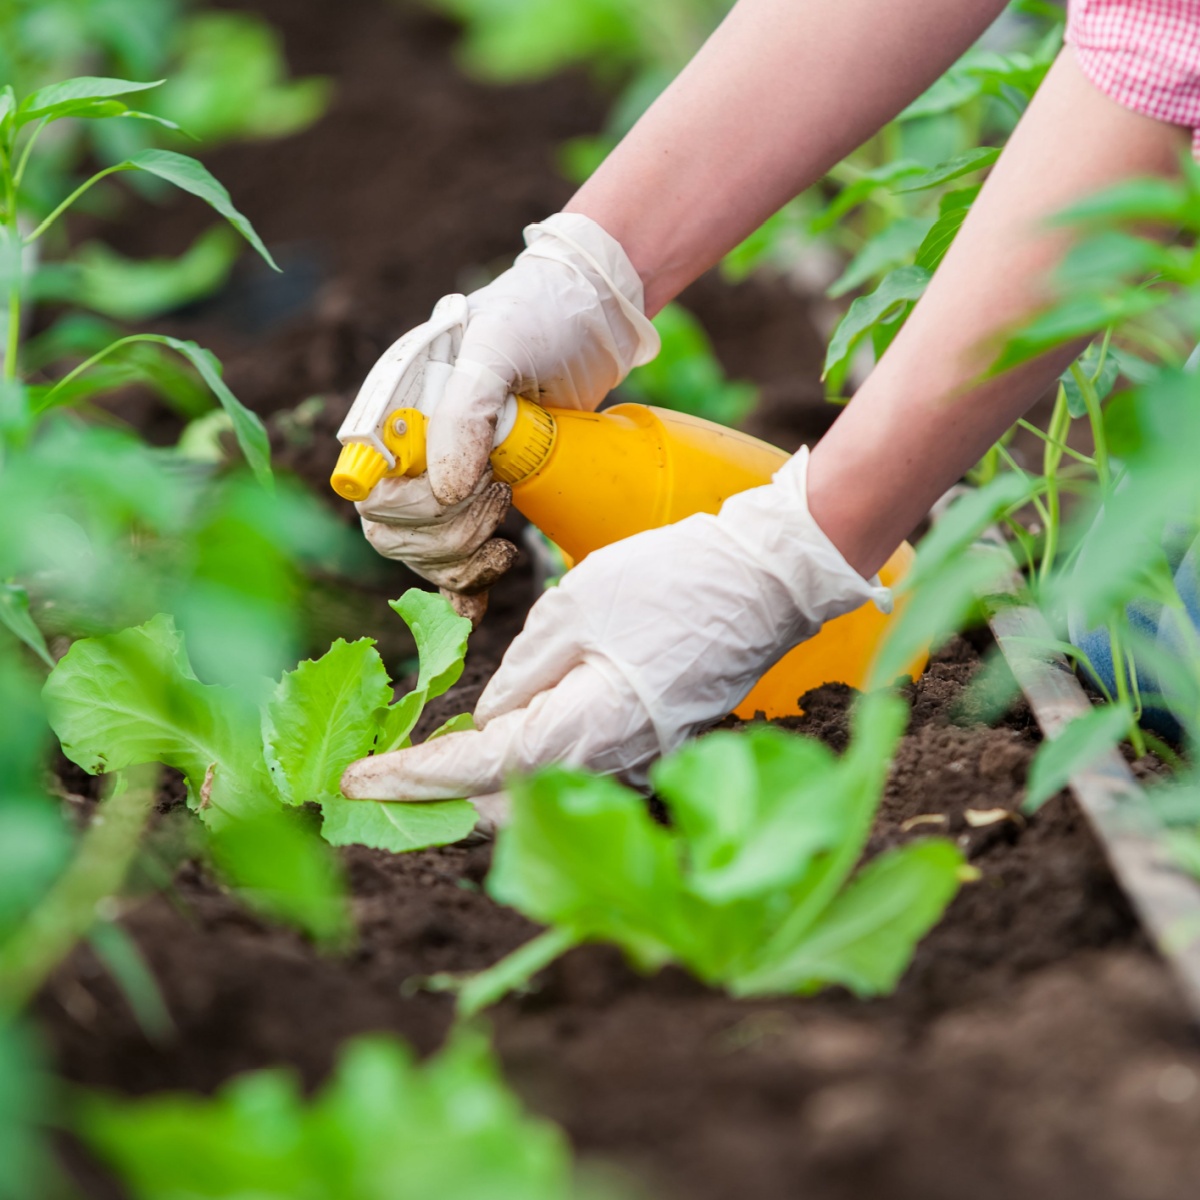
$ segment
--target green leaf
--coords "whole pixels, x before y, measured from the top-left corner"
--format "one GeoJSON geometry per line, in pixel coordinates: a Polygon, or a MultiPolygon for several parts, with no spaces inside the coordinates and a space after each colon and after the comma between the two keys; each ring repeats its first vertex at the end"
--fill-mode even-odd
{"type": "Polygon", "coordinates": [[[228,220],[246,239],[269,265],[276,270],[280,269],[247,218],[234,207],[227,189],[196,159],[168,150],[150,149],[141,152],[128,159],[126,165],[152,174],[202,199],[228,220]]]}
{"type": "MultiPolygon", "coordinates": [[[[1093,341],[1077,361],[1086,377],[1092,380],[1099,400],[1103,401],[1111,391],[1120,372],[1119,358],[1114,353],[1106,353],[1102,365],[1100,358],[1101,346],[1093,341]]],[[[1087,407],[1081,390],[1069,367],[1060,377],[1059,382],[1064,386],[1069,412],[1073,418],[1078,419],[1087,415],[1087,407]]]]}
{"type": "Polygon", "coordinates": [[[198,11],[182,20],[177,36],[178,49],[168,81],[153,97],[153,110],[180,123],[208,145],[232,139],[281,138],[311,125],[326,110],[332,91],[331,82],[321,76],[289,81],[280,34],[265,18],[250,12],[198,11]]]}
{"type": "Polygon", "coordinates": [[[906,303],[918,299],[924,292],[931,277],[929,272],[917,266],[905,266],[890,272],[872,293],[855,300],[836,328],[829,344],[823,370],[823,377],[836,367],[850,358],[860,341],[873,327],[894,318],[906,303]]]}
{"type": "Polygon", "coordinates": [[[1059,213],[1055,222],[1064,224],[1134,222],[1150,222],[1170,224],[1184,224],[1192,217],[1186,189],[1180,183],[1160,178],[1147,177],[1126,181],[1087,197],[1059,213]]]}
{"type": "Polygon", "coordinates": [[[1054,274],[1060,293],[1108,291],[1120,286],[1136,288],[1150,275],[1177,273],[1173,256],[1179,249],[1165,247],[1148,238],[1140,237],[1117,230],[1105,230],[1075,242],[1054,274]]]}
{"type": "Polygon", "coordinates": [[[155,1040],[163,1040],[173,1032],[173,1023],[154,975],[136,942],[123,926],[114,921],[97,921],[88,935],[88,944],[116,983],[146,1036],[155,1040]]]}
{"type": "Polygon", "coordinates": [[[757,400],[757,388],[752,384],[727,377],[699,320],[679,304],[672,303],[665,306],[653,320],[662,342],[660,353],[649,363],[635,369],[622,384],[622,393],[640,401],[683,412],[722,424],[735,425],[749,414],[757,400]]]}
{"type": "Polygon", "coordinates": [[[1030,767],[1027,782],[1027,792],[1023,807],[1026,812],[1034,812],[1067,783],[1072,775],[1087,768],[1101,755],[1124,739],[1133,724],[1133,715],[1127,703],[1101,706],[1072,721],[1054,739],[1043,742],[1030,767]]]}
{"type": "Polygon", "coordinates": [[[892,187],[893,192],[900,194],[924,190],[936,186],[989,167],[999,158],[1000,149],[992,147],[978,147],[947,161],[916,177],[905,180],[902,186],[892,187]]]}
{"type": "Polygon", "coordinates": [[[827,296],[837,298],[862,286],[878,276],[907,263],[929,233],[933,223],[932,218],[910,217],[895,220],[863,245],[842,274],[827,290],[827,296]]]}
{"type": "Polygon", "coordinates": [[[927,840],[886,852],[867,864],[829,906],[809,934],[777,962],[736,979],[732,990],[739,996],[810,992],[830,983],[840,983],[861,997],[891,992],[908,965],[917,942],[933,927],[958,889],[965,858],[950,841],[927,840]]]}
{"type": "Polygon", "coordinates": [[[319,660],[305,660],[294,670],[284,674],[267,704],[262,726],[267,759],[281,796],[292,805],[341,799],[339,783],[346,766],[369,753],[374,742],[377,713],[388,706],[392,692],[388,675],[371,639],[365,638],[350,644],[339,638],[319,660]]]}
{"type": "Polygon", "coordinates": [[[390,606],[407,623],[416,643],[420,665],[416,687],[390,708],[379,714],[376,753],[383,753],[404,747],[427,701],[445,693],[461,677],[471,628],[470,621],[457,615],[447,600],[438,594],[415,588],[409,590],[398,600],[389,602],[390,606]]]}
{"type": "Polygon", "coordinates": [[[899,873],[879,885],[864,877],[884,912],[897,914],[891,926],[899,944],[888,944],[885,931],[868,937],[854,893],[842,892],[868,837],[908,709],[900,699],[882,692],[866,697],[854,708],[851,747],[839,760],[823,745],[773,729],[710,736],[659,763],[652,780],[668,804],[673,826],[667,830],[651,819],[642,798],[609,779],[556,765],[512,782],[513,820],[500,834],[487,889],[495,899],[554,929],[466,986],[462,994],[468,1011],[496,998],[507,982],[523,982],[563,947],[598,938],[615,943],[643,970],[678,961],[708,982],[746,989],[776,973],[760,990],[793,990],[820,982],[860,981],[864,989],[883,985],[906,961],[916,937],[903,937],[905,929],[924,930],[948,897],[941,881],[899,873]],[[828,947],[813,956],[813,964],[831,963],[826,980],[788,967],[809,938],[827,937],[828,947]],[[827,918],[842,932],[843,958],[834,954],[835,933],[822,934],[827,918]]]}
{"type": "Polygon", "coordinates": [[[821,233],[833,228],[852,209],[868,200],[879,191],[888,190],[896,183],[923,174],[923,165],[908,158],[887,163],[868,171],[842,188],[825,208],[809,222],[810,233],[821,233]]]}
{"type": "Polygon", "coordinates": [[[537,974],[577,943],[576,935],[567,929],[550,929],[527,942],[488,969],[476,973],[464,980],[458,989],[457,1014],[460,1019],[474,1017],[512,992],[526,988],[537,974]]]}
{"type": "Polygon", "coordinates": [[[567,1141],[554,1126],[528,1115],[506,1087],[483,1032],[468,1028],[456,1033],[445,1050],[420,1064],[407,1045],[388,1035],[358,1037],[341,1048],[332,1076],[308,1097],[297,1075],[287,1070],[256,1071],[227,1082],[212,1096],[189,1093],[159,1093],[135,1099],[114,1094],[80,1093],[78,1107],[79,1136],[117,1173],[130,1200],[378,1200],[382,1197],[443,1197],[450,1200],[581,1200],[585,1194],[599,1200],[611,1193],[575,1187],[567,1141]]]}
{"type": "Polygon", "coordinates": [[[937,269],[959,231],[979,190],[978,186],[950,192],[942,197],[939,206],[939,215],[916,252],[915,265],[932,273],[937,269]]]}
{"type": "Polygon", "coordinates": [[[424,740],[430,741],[448,734],[463,731],[472,731],[476,728],[472,713],[463,713],[449,718],[424,740]]]}
{"type": "Polygon", "coordinates": [[[28,593],[23,586],[11,583],[0,584],[0,623],[7,627],[16,637],[37,654],[48,667],[53,669],[56,664],[47,647],[44,636],[31,616],[28,593]]]}
{"type": "Polygon", "coordinates": [[[471,833],[479,818],[473,806],[465,800],[425,802],[375,802],[332,797],[323,803],[322,835],[330,843],[337,846],[355,844],[396,853],[455,843],[471,833]]]}
{"type": "Polygon", "coordinates": [[[143,625],[116,634],[77,641],[52,671],[42,692],[47,714],[67,756],[93,775],[156,761],[182,771],[188,780],[189,803],[214,828],[234,817],[258,814],[278,802],[263,763],[257,713],[236,691],[198,682],[191,669],[181,639],[170,617],[160,615],[143,625]]]}
{"type": "Polygon", "coordinates": [[[902,585],[907,589],[922,586],[958,561],[991,525],[1008,513],[1027,503],[1037,484],[1033,481],[1023,479],[1014,473],[1004,473],[981,488],[970,490],[955,500],[918,544],[916,563],[902,585]]]}
{"type": "Polygon", "coordinates": [[[48,116],[71,115],[72,108],[87,107],[90,102],[152,89],[161,85],[163,81],[137,82],[113,78],[84,76],[45,86],[27,97],[20,105],[18,111],[18,123],[23,124],[48,116]]]}
{"type": "Polygon", "coordinates": [[[977,97],[982,90],[982,81],[956,66],[937,79],[931,87],[902,111],[896,119],[898,124],[955,111],[977,97]]]}
{"type": "Polygon", "coordinates": [[[528,779],[512,782],[513,820],[501,831],[486,887],[499,903],[511,905],[536,920],[565,928],[579,940],[602,938],[616,942],[643,966],[667,962],[679,917],[678,899],[684,882],[672,834],[652,822],[640,797],[613,780],[564,767],[546,767],[528,779]]]}
{"type": "Polygon", "coordinates": [[[77,252],[75,264],[78,268],[76,299],[81,305],[120,321],[135,322],[153,318],[210,295],[225,283],[234,265],[240,244],[234,234],[224,225],[216,225],[198,237],[189,249],[178,257],[143,260],[128,259],[101,242],[89,242],[77,252]]]}
{"type": "Polygon", "coordinates": [[[163,335],[138,335],[141,339],[167,345],[188,360],[198,372],[231,418],[238,443],[255,475],[264,486],[270,486],[272,482],[269,439],[261,420],[240,402],[225,383],[221,374],[221,365],[214,355],[194,342],[163,335]]]}
{"type": "MultiPolygon", "coordinates": [[[[330,680],[343,689],[361,679],[363,692],[352,691],[352,701],[345,707],[344,750],[352,741],[356,749],[327,780],[328,786],[320,798],[324,815],[323,836],[334,845],[361,844],[396,853],[459,841],[473,830],[478,816],[467,801],[395,803],[343,799],[338,786],[342,769],[352,760],[366,756],[374,742],[377,755],[408,746],[409,737],[427,701],[443,694],[461,676],[471,622],[457,615],[447,600],[435,593],[412,588],[390,606],[407,622],[420,654],[417,688],[388,708],[390,693],[383,667],[372,649],[369,668],[343,661],[330,665],[330,680]]],[[[472,727],[469,715],[449,719],[432,737],[472,727]]],[[[300,757],[311,734],[302,731],[294,746],[300,757]]],[[[349,646],[340,659],[347,660],[350,653],[367,654],[349,646]]],[[[371,647],[366,641],[354,645],[371,647]]]]}
{"type": "Polygon", "coordinates": [[[11,84],[6,84],[0,91],[0,129],[10,119],[17,109],[17,103],[15,93],[11,84]]]}
{"type": "Polygon", "coordinates": [[[399,599],[388,604],[405,622],[414,637],[420,662],[418,680],[414,691],[424,692],[427,701],[439,697],[457,682],[462,673],[471,627],[469,620],[456,614],[448,601],[437,593],[412,588],[399,599]]]}
{"type": "Polygon", "coordinates": [[[217,868],[243,901],[270,919],[294,925],[322,944],[344,943],[353,928],[341,862],[317,834],[302,823],[297,814],[278,809],[229,824],[212,835],[210,849],[217,868]]]}
{"type": "Polygon", "coordinates": [[[1011,560],[1006,551],[987,547],[978,547],[947,563],[943,569],[907,589],[903,606],[892,620],[884,640],[870,669],[870,687],[887,686],[908,669],[920,654],[941,645],[950,635],[963,629],[978,606],[978,595],[996,583],[1011,567],[1011,560]]]}
{"type": "Polygon", "coordinates": [[[715,903],[758,894],[789,884],[800,875],[817,853],[832,848],[844,834],[849,814],[836,785],[837,759],[824,745],[767,727],[740,734],[713,733],[660,762],[651,775],[655,792],[663,798],[689,847],[689,889],[715,903]]]}
{"type": "Polygon", "coordinates": [[[124,119],[148,122],[176,133],[180,133],[195,140],[190,133],[182,129],[178,123],[152,113],[126,108],[126,110],[114,115],[124,119]]]}
{"type": "Polygon", "coordinates": [[[374,753],[381,754],[405,748],[411,744],[410,737],[424,707],[425,693],[421,691],[412,691],[376,716],[377,734],[374,753]]]}
{"type": "Polygon", "coordinates": [[[1035,358],[1046,352],[1085,336],[1093,336],[1106,327],[1146,314],[1164,305],[1167,295],[1154,289],[1142,288],[1126,290],[1114,295],[1075,295],[1067,297],[1035,317],[1013,333],[989,373],[994,375],[1035,358]]]}

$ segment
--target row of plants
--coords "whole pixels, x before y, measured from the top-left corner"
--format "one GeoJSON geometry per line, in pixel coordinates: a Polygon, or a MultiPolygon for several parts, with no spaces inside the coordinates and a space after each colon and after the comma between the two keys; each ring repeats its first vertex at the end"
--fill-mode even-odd
{"type": "MultiPolygon", "coordinates": [[[[158,178],[208,202],[269,261],[254,230],[203,166],[174,150],[138,149],[46,203],[27,187],[47,131],[61,121],[162,124],[136,98],[152,90],[123,80],[89,77],[1,98],[7,316],[1,415],[4,527],[0,531],[0,690],[14,719],[0,734],[0,881],[0,1148],[19,1169],[0,1185],[17,1196],[55,1187],[46,1128],[67,1125],[111,1164],[134,1195],[381,1195],[412,1194],[568,1196],[609,1188],[575,1176],[560,1135],[525,1116],[500,1081],[476,1016],[575,944],[610,941],[643,971],[675,963],[736,995],[801,994],[838,984],[864,996],[889,991],[969,871],[953,843],[924,838],[859,865],[905,714],[899,700],[880,691],[857,706],[851,748],[839,758],[818,742],[770,729],[709,736],[658,765],[653,784],[670,812],[669,827],[653,820],[640,796],[610,781],[556,766],[514,785],[516,819],[498,840],[488,892],[548,928],[543,935],[476,977],[430,981],[458,992],[461,1029],[444,1055],[420,1069],[394,1040],[369,1039],[348,1047],[332,1082],[310,1100],[284,1072],[255,1073],[210,1098],[161,1096],[135,1101],[68,1091],[48,1081],[21,1013],[77,940],[85,938],[120,983],[148,1030],[170,1022],[149,970],[119,922],[125,888],[169,880],[173,863],[156,862],[146,842],[164,765],[185,777],[185,846],[262,918],[289,923],[337,955],[354,942],[338,846],[355,842],[394,852],[461,840],[476,822],[465,801],[403,807],[344,801],[336,783],[349,761],[406,744],[427,701],[445,692],[461,674],[468,627],[438,597],[413,591],[394,603],[421,655],[415,687],[400,699],[371,640],[337,641],[324,656],[296,665],[304,568],[335,565],[350,551],[319,505],[272,473],[262,424],[229,393],[215,359],[194,344],[143,334],[83,345],[61,332],[28,338],[22,315],[36,295],[28,255],[69,207],[116,176],[158,178]],[[194,390],[210,389],[249,469],[218,470],[94,421],[101,392],[153,372],[177,355],[194,390]],[[54,738],[73,762],[106,780],[92,820],[80,822],[46,770],[54,738]],[[66,653],[52,654],[45,632],[74,640],[66,653]]],[[[1015,335],[998,369],[1101,327],[1114,326],[1064,378],[1040,473],[1017,461],[1004,439],[977,470],[980,490],[959,504],[921,546],[910,603],[875,671],[886,684],[918,645],[966,623],[999,564],[965,550],[988,523],[1007,521],[1040,601],[1064,635],[1070,608],[1105,633],[1119,679],[1112,702],[1041,749],[1028,782],[1028,804],[1041,802],[1096,748],[1143,735],[1136,719],[1156,699],[1140,668],[1153,662],[1190,745],[1200,713],[1200,655],[1160,646],[1129,617],[1129,601],[1149,596],[1183,613],[1188,605],[1160,534],[1171,521],[1197,511],[1187,458],[1196,382],[1181,366],[1195,329],[1199,260],[1188,245],[1167,249],[1132,229],[1151,219],[1195,231],[1200,178],[1190,166],[1178,184],[1133,184],[1072,214],[1092,232],[1066,266],[1070,298],[1015,335]],[[1094,450],[1084,454],[1066,442],[1071,419],[1089,422],[1094,450]],[[1081,549],[1102,506],[1102,550],[1081,549]],[[1116,393],[1117,365],[1135,386],[1116,393]]],[[[969,149],[942,163],[892,175],[942,200],[991,159],[969,149]]],[[[1187,767],[1160,803],[1180,828],[1180,854],[1200,817],[1187,767]]],[[[886,211],[859,250],[911,216],[873,184],[832,220],[863,206],[886,211]]],[[[885,344],[907,313],[908,297],[833,342],[885,344]]],[[[963,105],[1016,104],[1022,93],[977,91],[963,105]]],[[[994,704],[1006,702],[1001,671],[984,671],[994,704]]],[[[877,292],[896,271],[923,267],[916,261],[880,266],[877,292]]],[[[908,249],[915,261],[946,209],[908,249]]],[[[938,235],[949,245],[960,215],[938,235]]]]}
{"type": "MultiPolygon", "coordinates": [[[[214,1101],[168,1097],[135,1103],[62,1091],[44,1078],[21,1014],[81,938],[114,975],[149,1034],[169,1037],[170,1019],[150,971],[120,923],[124,892],[168,883],[179,856],[196,856],[256,914],[292,925],[335,954],[354,942],[344,876],[333,846],[357,843],[396,852],[461,840],[477,819],[466,801],[403,807],[344,801],[336,785],[349,761],[406,745],[426,702],[447,690],[461,674],[469,626],[438,596],[413,590],[392,605],[411,630],[421,662],[414,688],[399,699],[371,639],[336,642],[325,655],[279,672],[296,657],[304,567],[334,569],[346,550],[339,527],[303,492],[272,474],[265,429],[224,384],[219,363],[199,345],[155,334],[126,333],[93,350],[63,336],[59,325],[29,338],[27,317],[39,290],[28,256],[77,203],[117,175],[150,174],[210,204],[270,264],[271,255],[223,187],[195,158],[153,147],[97,170],[48,207],[27,180],[57,122],[163,121],[137,105],[153,85],[90,75],[0,98],[0,176],[8,303],[3,371],[3,414],[0,685],[11,720],[0,735],[3,906],[0,910],[0,1025],[5,1103],[0,1112],[11,1195],[50,1194],[61,1186],[45,1142],[47,1128],[66,1124],[117,1168],[134,1195],[227,1194],[271,1181],[277,1195],[293,1195],[295,1178],[316,1176],[331,1194],[385,1195],[398,1174],[489,1197],[510,1175],[512,1195],[577,1195],[559,1135],[527,1120],[503,1090],[479,1034],[466,1029],[437,1064],[418,1072],[395,1042],[369,1040],[349,1048],[336,1081],[311,1105],[278,1073],[239,1081],[214,1101]],[[188,457],[187,441],[163,451],[106,422],[96,400],[115,387],[153,375],[174,354],[212,394],[246,465],[230,471],[188,457]],[[183,775],[188,809],[172,861],[149,843],[165,767],[183,775]],[[99,800],[66,798],[47,762],[55,740],[69,759],[104,781],[99,800]],[[211,1153],[250,1112],[255,1133],[237,1152],[211,1153]],[[381,1089],[394,1103],[365,1124],[358,1110],[381,1089]],[[396,1119],[416,1119],[423,1136],[397,1143],[396,1119]],[[459,1148],[449,1157],[430,1150],[439,1140],[459,1148]],[[150,347],[160,357],[136,359],[129,351],[150,347]]],[[[626,908],[595,924],[612,891],[589,894],[585,881],[551,914],[537,878],[560,865],[548,847],[527,846],[495,893],[554,923],[557,950],[584,939],[613,935],[645,966],[675,959],[734,989],[788,992],[843,981],[865,992],[890,987],[914,943],[956,888],[961,859],[951,847],[866,869],[848,883],[878,799],[898,715],[891,713],[864,754],[839,763],[817,745],[800,750],[845,808],[786,836],[808,856],[773,867],[755,891],[746,872],[768,847],[756,823],[790,819],[766,785],[788,766],[791,744],[747,743],[726,746],[732,769],[769,777],[738,829],[719,829],[718,791],[688,792],[695,828],[674,841],[650,821],[638,797],[619,788],[598,798],[614,828],[613,855],[628,853],[626,908]],[[899,939],[861,927],[863,900],[893,875],[907,891],[899,939]],[[650,851],[666,872],[643,897],[632,890],[640,855],[650,851]],[[666,927],[638,924],[669,905],[677,910],[666,927]],[[788,909],[798,909],[785,938],[773,926],[788,909]],[[729,854],[745,856],[739,873],[717,867],[729,854]]],[[[513,962],[500,964],[463,997],[464,1016],[528,980],[531,959],[547,961],[544,939],[513,962]]],[[[557,836],[582,846],[578,814],[566,803],[557,836]]],[[[565,778],[554,794],[593,786],[565,778]]],[[[433,735],[464,726],[458,717],[433,735]]]]}
{"type": "MultiPolygon", "coordinates": [[[[406,745],[425,705],[461,675],[469,626],[438,596],[413,590],[392,605],[411,630],[420,659],[414,688],[399,698],[371,639],[335,642],[326,654],[295,666],[304,568],[334,569],[346,550],[339,527],[296,487],[274,477],[262,423],[238,402],[204,348],[157,334],[125,334],[87,354],[62,337],[26,336],[37,275],[26,268],[29,253],[81,199],[117,175],[151,174],[210,204],[269,263],[271,255],[223,187],[195,158],[155,147],[99,169],[47,209],[25,186],[47,133],[57,122],[151,120],[138,102],[151,86],[108,77],[79,77],[20,96],[10,87],[0,95],[0,156],[8,309],[4,350],[1,571],[0,687],[14,719],[2,732],[0,969],[4,1093],[15,1099],[0,1108],[11,1195],[50,1194],[60,1186],[46,1142],[47,1129],[66,1125],[104,1157],[137,1195],[295,1194],[294,1179],[319,1178],[329,1194],[390,1195],[394,1178],[412,1175],[462,1195],[538,1195],[580,1194],[558,1134],[527,1119],[503,1089],[480,1033],[466,1026],[437,1063],[418,1071],[398,1044],[377,1038],[349,1047],[335,1081],[310,1103],[278,1072],[241,1079],[214,1099],[161,1097],[135,1102],[66,1091],[43,1076],[22,1013],[76,943],[84,939],[117,980],[148,1032],[169,1037],[170,1019],[146,962],[119,922],[125,893],[168,883],[179,856],[195,856],[261,918],[290,924],[336,955],[354,943],[344,875],[333,846],[356,843],[396,852],[461,840],[477,820],[468,802],[397,806],[344,801],[336,785],[349,761],[406,745]],[[153,369],[129,357],[119,378],[108,371],[115,357],[141,346],[176,355],[214,395],[246,467],[226,470],[188,458],[186,445],[159,450],[104,422],[98,396],[153,369]],[[174,862],[150,845],[165,767],[182,775],[188,803],[174,862]],[[99,800],[67,798],[47,763],[53,745],[103,784],[99,800]],[[368,1123],[359,1116],[380,1095],[392,1097],[368,1123]],[[396,1140],[396,1120],[413,1123],[412,1144],[396,1140]],[[231,1143],[231,1127],[253,1131],[231,1143]]],[[[551,926],[550,933],[460,988],[465,1021],[575,943],[612,939],[646,970],[674,960],[738,994],[796,993],[840,982],[865,995],[888,989],[965,874],[958,850],[937,840],[905,848],[855,871],[904,717],[897,701],[878,696],[863,712],[853,751],[840,760],[819,744],[771,732],[713,739],[663,764],[657,784],[677,815],[673,831],[654,824],[637,794],[566,770],[529,780],[522,818],[503,837],[491,893],[551,926]],[[736,821],[722,800],[731,788],[746,800],[736,821]]],[[[432,736],[465,726],[454,718],[432,736]]]]}

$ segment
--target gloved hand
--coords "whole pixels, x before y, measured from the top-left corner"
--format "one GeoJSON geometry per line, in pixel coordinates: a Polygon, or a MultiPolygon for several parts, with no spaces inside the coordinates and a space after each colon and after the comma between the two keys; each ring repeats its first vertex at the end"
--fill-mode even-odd
{"type": "Polygon", "coordinates": [[[455,733],[413,748],[357,761],[343,775],[342,790],[351,799],[423,800],[496,794],[509,774],[552,762],[582,765],[642,784],[650,762],[738,705],[758,680],[786,651],[815,634],[826,621],[872,601],[890,611],[890,591],[854,571],[809,515],[806,493],[808,452],[804,449],[777,472],[772,483],[731,497],[716,516],[700,515],[635,536],[591,554],[538,600],[476,707],[477,732],[455,733]]]}
{"type": "Polygon", "coordinates": [[[653,359],[660,345],[657,333],[643,311],[643,284],[619,244],[589,217],[561,212],[525,230],[526,247],[509,270],[468,297],[469,317],[453,372],[427,427],[427,474],[416,479],[384,479],[358,507],[367,539],[382,555],[402,561],[443,590],[463,613],[476,619],[482,612],[481,594],[510,566],[517,553],[511,543],[491,537],[512,498],[507,485],[492,482],[489,461],[498,417],[509,393],[518,393],[552,407],[594,409],[632,368],[653,359]]]}

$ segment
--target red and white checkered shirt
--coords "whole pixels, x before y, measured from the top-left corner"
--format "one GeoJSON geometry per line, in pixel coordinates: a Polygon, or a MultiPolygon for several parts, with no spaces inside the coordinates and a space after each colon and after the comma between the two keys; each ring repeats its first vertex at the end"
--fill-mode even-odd
{"type": "Polygon", "coordinates": [[[1200,158],[1200,0],[1070,0],[1066,37],[1087,77],[1105,94],[1122,105],[1159,120],[1188,127],[1193,131],[1193,152],[1200,158]]]}

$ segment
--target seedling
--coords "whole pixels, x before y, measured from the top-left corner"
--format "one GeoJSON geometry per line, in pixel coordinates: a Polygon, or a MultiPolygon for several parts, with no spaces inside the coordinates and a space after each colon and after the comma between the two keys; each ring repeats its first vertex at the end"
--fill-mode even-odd
{"type": "Polygon", "coordinates": [[[513,824],[502,831],[487,886],[491,896],[552,928],[461,987],[460,1010],[470,1015],[527,980],[566,949],[587,941],[614,942],[643,971],[674,962],[739,996],[809,993],[837,983],[864,997],[893,989],[917,942],[939,918],[961,880],[965,860],[953,843],[932,838],[889,850],[856,871],[907,713],[902,701],[881,693],[864,698],[854,713],[852,746],[840,760],[820,742],[763,726],[745,733],[713,733],[662,761],[651,774],[654,788],[667,805],[673,825],[666,829],[651,819],[642,798],[610,779],[555,766],[513,784],[513,824]]]}
{"type": "MultiPolygon", "coordinates": [[[[132,170],[151,175],[195,196],[212,206],[273,268],[277,265],[249,221],[233,204],[227,191],[198,160],[173,151],[147,148],[90,176],[45,213],[25,192],[26,172],[42,132],[49,126],[64,119],[147,122],[177,131],[176,123],[130,106],[124,98],[157,87],[158,83],[96,77],[78,77],[42,88],[19,100],[11,85],[0,90],[0,228],[3,232],[0,261],[0,288],[7,301],[3,356],[3,381],[13,388],[21,378],[22,320],[29,265],[42,239],[75,203],[106,178],[132,170]]],[[[89,372],[132,346],[162,346],[180,355],[196,370],[229,415],[235,435],[253,471],[266,483],[270,478],[267,436],[259,419],[239,402],[221,378],[221,366],[210,353],[192,342],[161,335],[135,334],[117,338],[98,348],[65,375],[49,383],[28,383],[23,396],[31,417],[64,404],[79,404],[100,390],[89,372]]]]}
{"type": "MultiPolygon", "coordinates": [[[[338,782],[350,761],[405,747],[427,701],[444,693],[461,675],[470,625],[440,596],[413,589],[391,605],[412,630],[421,660],[416,688],[392,704],[392,684],[371,639],[337,640],[326,654],[285,673],[273,690],[256,702],[236,689],[201,683],[192,671],[180,634],[166,615],[114,635],[78,641],[52,671],[43,693],[50,721],[68,757],[93,774],[155,761],[182,771],[187,781],[189,806],[217,833],[237,822],[267,817],[280,805],[320,805],[323,837],[333,845],[359,844],[397,852],[458,841],[475,827],[475,810],[465,801],[401,805],[345,800],[338,782]]],[[[468,717],[455,717],[431,736],[470,726],[468,717]]]]}
{"type": "MultiPolygon", "coordinates": [[[[218,1200],[251,1195],[262,1200],[394,1200],[399,1197],[444,1197],[451,1200],[582,1200],[584,1193],[575,1180],[567,1141],[553,1125],[528,1115],[504,1085],[482,1033],[462,1030],[449,1047],[422,1065],[400,1040],[382,1035],[359,1038],[345,1045],[332,1077],[315,1096],[306,1097],[295,1074],[287,1070],[260,1071],[234,1079],[212,1097],[170,1093],[135,1100],[87,1093],[79,1098],[76,1125],[85,1141],[118,1172],[134,1200],[218,1200]]],[[[586,1196],[599,1200],[614,1193],[588,1186],[586,1196]]]]}

